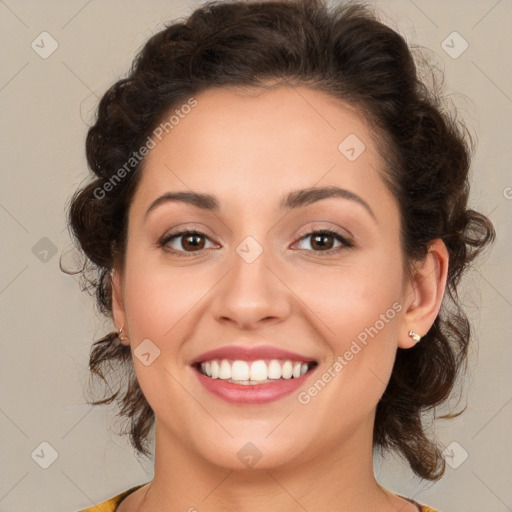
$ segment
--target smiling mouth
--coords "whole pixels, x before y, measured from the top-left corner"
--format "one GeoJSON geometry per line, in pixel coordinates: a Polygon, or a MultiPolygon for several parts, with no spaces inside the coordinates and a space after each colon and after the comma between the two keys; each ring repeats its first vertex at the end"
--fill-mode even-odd
{"type": "Polygon", "coordinates": [[[254,361],[218,359],[193,364],[194,369],[204,376],[213,380],[218,379],[232,384],[255,385],[268,384],[293,379],[295,380],[301,378],[318,365],[317,361],[296,361],[275,359],[267,360],[262,359],[254,361]]]}

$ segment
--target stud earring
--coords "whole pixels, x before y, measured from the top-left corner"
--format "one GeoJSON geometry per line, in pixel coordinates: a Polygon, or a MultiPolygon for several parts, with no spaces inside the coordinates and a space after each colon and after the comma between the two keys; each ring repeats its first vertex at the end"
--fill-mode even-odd
{"type": "Polygon", "coordinates": [[[124,325],[119,329],[118,333],[118,337],[121,342],[129,341],[129,338],[125,335],[123,333],[124,325]]]}
{"type": "Polygon", "coordinates": [[[420,341],[421,340],[421,336],[415,332],[411,330],[410,330],[408,334],[416,343],[420,341]]]}

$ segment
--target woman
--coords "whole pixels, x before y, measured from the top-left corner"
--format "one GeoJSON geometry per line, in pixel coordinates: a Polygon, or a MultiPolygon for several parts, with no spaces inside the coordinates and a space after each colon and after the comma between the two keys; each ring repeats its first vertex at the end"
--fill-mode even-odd
{"type": "Polygon", "coordinates": [[[429,481],[441,478],[445,468],[439,445],[426,434],[421,415],[446,400],[465,361],[471,330],[457,299],[457,286],[466,267],[495,236],[490,220],[467,207],[471,141],[462,124],[441,109],[439,91],[431,91],[418,79],[413,59],[404,39],[357,3],[329,8],[321,1],[207,3],[185,20],[171,25],[152,37],[140,52],[128,77],[111,86],[100,102],[97,121],[87,135],[87,158],[96,179],[74,195],[70,209],[70,225],[97,278],[91,281],[103,312],[111,317],[117,329],[94,344],[89,365],[93,374],[112,382],[113,392],[94,404],[117,401],[130,424],[129,435],[134,448],[147,455],[153,424],[155,440],[155,478],[101,504],[103,511],[133,512],[188,510],[209,511],[428,511],[433,509],[388,491],[377,483],[372,468],[375,449],[394,449],[406,458],[415,474],[429,481]]]}

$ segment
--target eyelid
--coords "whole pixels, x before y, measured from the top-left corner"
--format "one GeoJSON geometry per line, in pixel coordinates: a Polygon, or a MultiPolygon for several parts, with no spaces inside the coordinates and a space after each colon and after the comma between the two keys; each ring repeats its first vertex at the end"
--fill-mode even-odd
{"type": "Polygon", "coordinates": [[[200,224],[188,224],[184,223],[178,225],[174,227],[159,238],[159,244],[163,239],[168,239],[172,237],[189,233],[196,233],[205,237],[211,240],[213,238],[206,232],[211,232],[206,225],[200,224]]]}
{"type": "Polygon", "coordinates": [[[355,239],[351,232],[338,226],[333,226],[331,222],[326,220],[327,221],[316,221],[312,223],[309,223],[299,228],[298,238],[297,241],[302,239],[306,236],[315,233],[322,233],[322,232],[331,234],[340,238],[345,245],[354,247],[356,246],[355,239]]]}

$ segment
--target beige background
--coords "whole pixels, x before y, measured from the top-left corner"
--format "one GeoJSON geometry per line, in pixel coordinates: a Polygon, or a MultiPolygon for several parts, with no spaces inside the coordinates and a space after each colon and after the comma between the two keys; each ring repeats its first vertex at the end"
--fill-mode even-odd
{"type": "MultiPolygon", "coordinates": [[[[2,232],[0,279],[1,332],[2,336],[0,406],[0,511],[71,512],[102,501],[133,485],[151,480],[152,464],[140,464],[126,441],[108,433],[111,410],[86,406],[83,391],[87,381],[88,354],[91,343],[111,327],[94,313],[93,301],[79,290],[76,280],[59,272],[58,257],[71,261],[70,244],[63,215],[68,197],[87,176],[84,154],[84,138],[98,99],[113,81],[125,73],[138,47],[166,21],[188,14],[198,2],[152,0],[142,1],[100,0],[46,1],[0,0],[1,67],[0,92],[2,157],[1,162],[0,221],[2,232]],[[56,51],[44,60],[30,45],[45,30],[59,43],[56,51]],[[46,470],[34,462],[50,461],[51,449],[43,445],[44,457],[31,456],[34,450],[41,455],[40,442],[49,443],[59,456],[46,470]]],[[[464,299],[474,323],[479,346],[473,350],[469,378],[466,383],[468,411],[453,422],[438,422],[436,429],[445,447],[457,442],[450,461],[457,469],[448,468],[445,477],[435,485],[418,482],[403,464],[393,458],[384,469],[378,460],[375,468],[383,484],[447,512],[502,512],[512,510],[510,426],[512,422],[511,354],[512,280],[510,257],[512,246],[512,180],[510,149],[512,90],[510,67],[512,0],[461,1],[391,0],[377,2],[387,21],[410,40],[433,50],[446,74],[447,90],[480,142],[474,162],[472,205],[492,218],[498,233],[498,241],[489,257],[466,278],[464,299]],[[456,59],[447,54],[440,44],[456,30],[470,46],[456,59]],[[460,464],[466,451],[469,458],[460,464]]],[[[454,40],[452,52],[462,49],[463,40],[454,40]]]]}

